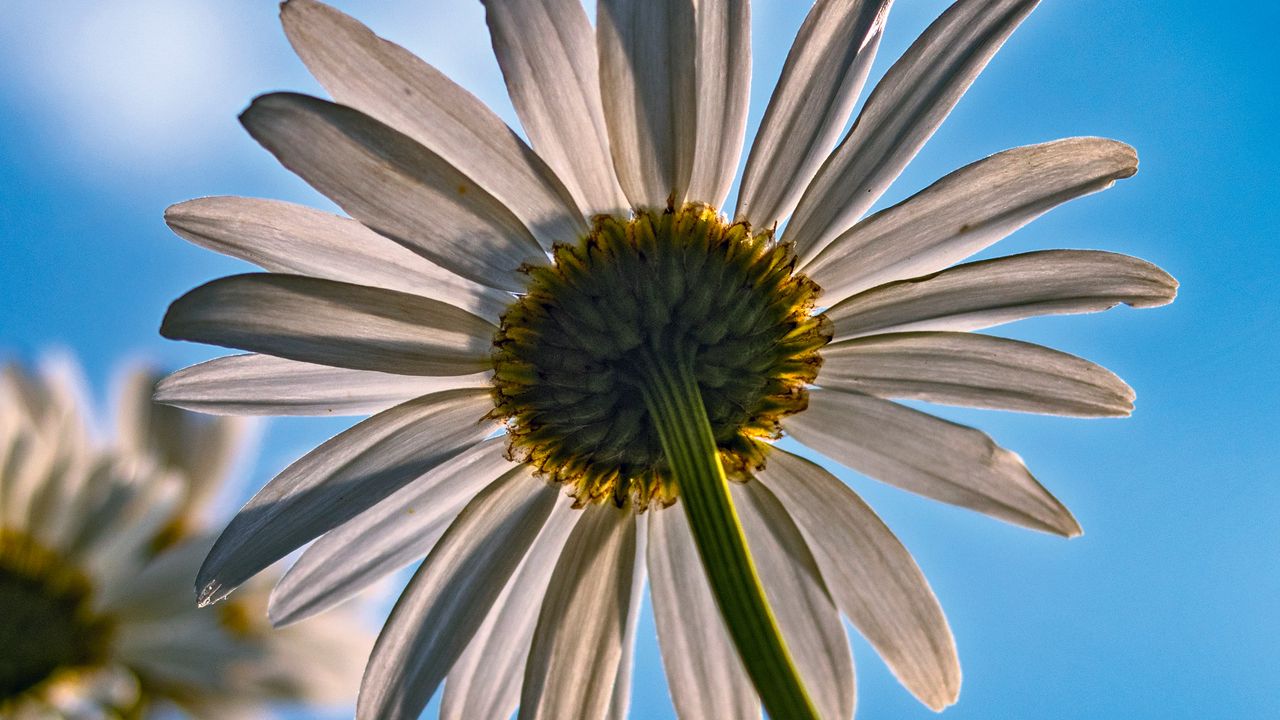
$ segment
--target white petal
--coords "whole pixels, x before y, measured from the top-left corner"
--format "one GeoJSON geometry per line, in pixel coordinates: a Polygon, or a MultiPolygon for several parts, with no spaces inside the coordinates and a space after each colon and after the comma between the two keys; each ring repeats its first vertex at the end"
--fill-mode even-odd
{"type": "Polygon", "coordinates": [[[14,399],[6,382],[6,374],[0,374],[0,523],[12,528],[21,528],[25,526],[23,519],[27,514],[25,501],[19,508],[18,491],[16,487],[17,476],[23,463],[29,430],[21,427],[22,421],[14,399]]]}
{"type": "Polygon", "coordinates": [[[205,518],[210,504],[228,483],[231,473],[238,471],[241,463],[248,459],[249,452],[256,439],[252,419],[216,417],[188,412],[158,403],[153,399],[160,375],[148,367],[136,366],[124,377],[116,409],[117,441],[122,452],[153,458],[163,469],[184,476],[186,495],[179,511],[188,518],[205,518]]]}
{"type": "Polygon", "coordinates": [[[833,322],[835,341],[876,333],[933,330],[963,331],[981,329],[1033,316],[1103,311],[1122,303],[1137,308],[1156,307],[1173,301],[1178,283],[1160,268],[1137,258],[1102,251],[1056,250],[1034,252],[959,265],[927,277],[897,282],[877,287],[838,303],[824,313],[833,322]]]}
{"type": "Polygon", "coordinates": [[[1137,169],[1137,155],[1130,146],[1101,138],[1074,138],[1004,151],[957,170],[903,202],[873,215],[838,237],[801,270],[823,288],[823,301],[830,304],[883,283],[937,272],[988,247],[1058,205],[1075,198],[1111,187],[1117,179],[1133,176],[1137,169]]]}
{"type": "Polygon", "coordinates": [[[509,95],[534,148],[558,174],[587,215],[602,214],[626,215],[627,203],[614,172],[601,100],[598,63],[594,32],[580,0],[484,0],[493,46],[504,76],[509,95]]]}
{"type": "Polygon", "coordinates": [[[580,515],[567,501],[561,500],[555,505],[542,531],[531,547],[523,562],[494,604],[494,609],[476,632],[467,649],[450,669],[440,708],[440,720],[470,720],[474,718],[509,718],[518,705],[526,662],[540,608],[554,567],[563,550],[566,539],[580,515]]]}
{"type": "MultiPolygon", "coordinates": [[[[0,453],[0,522],[5,527],[26,532],[50,549],[65,553],[75,535],[81,532],[87,505],[93,495],[104,490],[103,479],[91,477],[100,461],[83,442],[69,435],[45,434],[48,428],[36,430],[24,420],[7,431],[6,449],[0,453]]],[[[4,413],[12,419],[20,413],[4,413]]]]}
{"type": "Polygon", "coordinates": [[[0,388],[7,405],[11,404],[15,413],[43,430],[47,428],[54,428],[77,441],[85,438],[84,418],[88,410],[88,393],[81,373],[70,358],[55,356],[51,362],[41,362],[38,375],[13,362],[0,369],[0,388]]]}
{"type": "Polygon", "coordinates": [[[824,718],[852,718],[856,700],[853,661],[847,635],[837,609],[827,589],[818,566],[803,537],[784,507],[770,491],[758,482],[731,483],[733,497],[761,582],[790,652],[820,716],[824,718]]]}
{"type": "Polygon", "coordinates": [[[596,19],[601,91],[612,156],[619,181],[632,207],[665,208],[670,197],[678,207],[686,196],[692,171],[696,139],[695,122],[696,110],[695,57],[697,51],[694,9],[691,0],[598,0],[596,19]]]}
{"type": "Polygon", "coordinates": [[[644,560],[647,548],[647,526],[638,520],[635,525],[636,537],[631,592],[622,645],[622,655],[618,664],[607,716],[611,720],[626,720],[629,714],[632,691],[632,671],[634,660],[637,629],[646,586],[647,568],[644,560]]]}
{"type": "Polygon", "coordinates": [[[167,524],[172,521],[185,494],[185,484],[177,475],[159,471],[139,461],[120,459],[105,460],[99,472],[88,478],[86,495],[94,485],[104,490],[93,495],[96,502],[82,507],[79,513],[81,531],[72,546],[71,554],[79,556],[79,564],[109,593],[113,584],[131,580],[146,557],[150,544],[167,524]]]}
{"type": "Polygon", "coordinates": [[[351,705],[376,635],[369,631],[365,607],[350,607],[331,612],[300,625],[264,633],[260,641],[264,651],[256,663],[255,683],[268,689],[286,687],[291,688],[291,699],[313,706],[351,705]]]}
{"type": "Polygon", "coordinates": [[[553,573],[539,615],[526,667],[519,712],[519,719],[580,718],[584,720],[600,720],[608,713],[626,636],[636,561],[636,513],[630,508],[619,509],[607,504],[584,507],[553,573]]]}
{"type": "MultiPolygon", "coordinates": [[[[0,453],[0,501],[0,520],[4,527],[28,534],[48,548],[58,550],[66,546],[71,532],[77,532],[79,518],[72,515],[73,505],[60,503],[54,507],[55,512],[39,514],[41,495],[53,500],[63,500],[71,488],[67,473],[48,474],[49,463],[53,461],[53,453],[42,447],[46,443],[34,443],[30,432],[19,432],[5,442],[6,447],[0,453]],[[34,463],[31,456],[33,452],[41,456],[34,463]]],[[[84,473],[74,473],[79,480],[84,473]]]]}
{"type": "Polygon", "coordinates": [[[943,13],[889,70],[870,95],[852,129],[806,189],[786,229],[785,238],[794,242],[801,261],[808,261],[871,207],[930,137],[1005,40],[1037,4],[1038,0],[959,0],[943,13]]]}
{"type": "Polygon", "coordinates": [[[200,246],[251,262],[270,272],[311,276],[411,293],[446,302],[486,318],[497,318],[510,302],[510,296],[458,276],[351,219],[282,201],[237,197],[205,197],[173,205],[165,211],[165,221],[178,235],[200,246]]]}
{"type": "Polygon", "coordinates": [[[193,572],[207,554],[215,539],[212,533],[204,533],[184,540],[151,559],[125,582],[117,583],[97,596],[98,605],[113,616],[129,622],[193,613],[189,591],[193,572]]]}
{"type": "MultiPolygon", "coordinates": [[[[6,439],[0,455],[0,520],[4,527],[24,530],[33,529],[34,521],[38,517],[33,506],[39,504],[36,498],[42,494],[52,497],[60,497],[63,484],[71,473],[51,473],[57,458],[54,443],[39,441],[30,427],[22,427],[13,422],[5,431],[6,439]]],[[[6,413],[12,420],[18,413],[6,413]]]]}
{"type": "Polygon", "coordinates": [[[195,341],[268,354],[304,362],[409,375],[467,375],[488,370],[495,326],[467,312],[442,302],[400,292],[300,276],[259,273],[225,277],[196,288],[172,303],[162,323],[161,334],[170,339],[195,341]]]}
{"type": "Polygon", "coordinates": [[[493,405],[486,390],[458,390],[424,396],[375,415],[325,442],[276,476],[244,506],[225,529],[201,569],[197,581],[200,604],[207,604],[223,597],[247,579],[309,541],[355,517],[406,484],[490,435],[495,425],[479,420],[493,405]]]}
{"type": "Polygon", "coordinates": [[[837,605],[882,656],[896,677],[926,705],[937,712],[956,701],[960,686],[960,668],[952,634],[932,590],[909,553],[875,513],[852,490],[820,466],[777,449],[769,455],[768,466],[758,478],[778,497],[805,536],[837,605]]]}
{"type": "Polygon", "coordinates": [[[88,396],[69,359],[52,368],[44,362],[37,375],[15,362],[0,365],[0,498],[0,526],[26,532],[50,549],[63,551],[73,534],[80,531],[83,519],[79,497],[100,490],[88,484],[88,476],[99,462],[90,437],[88,396]]]}
{"type": "MultiPolygon", "coordinates": [[[[139,461],[113,457],[104,454],[94,458],[84,469],[85,480],[73,489],[67,500],[73,507],[74,526],[69,527],[68,541],[62,549],[65,555],[76,557],[92,551],[103,539],[121,528],[130,526],[137,518],[131,515],[146,512],[148,504],[143,498],[151,491],[157,492],[167,484],[176,482],[176,478],[167,478],[171,483],[158,482],[161,475],[145,472],[139,461]]],[[[42,474],[55,475],[57,470],[40,457],[40,462],[32,465],[42,474]]],[[[176,502],[181,493],[171,499],[176,502]]],[[[35,524],[33,517],[27,523],[35,524]]]]}
{"type": "Polygon", "coordinates": [[[1082,417],[1125,416],[1132,412],[1134,393],[1122,380],[1101,366],[1080,358],[1030,343],[972,333],[928,332],[875,335],[836,343],[822,348],[823,365],[817,383],[824,387],[855,391],[886,398],[912,399],[952,405],[1082,417]]]}
{"type": "Polygon", "coordinates": [[[468,501],[501,476],[522,470],[505,458],[506,437],[496,437],[480,443],[442,463],[408,483],[357,516],[330,531],[312,544],[283,576],[271,594],[269,612],[273,625],[282,626],[296,622],[339,604],[381,578],[426,556],[468,501]]]}
{"type": "Polygon", "coordinates": [[[1081,534],[1079,526],[1066,508],[1031,476],[1019,456],[999,446],[982,432],[889,401],[853,392],[815,389],[810,392],[808,410],[784,420],[784,428],[800,442],[868,476],[939,501],[976,510],[1008,522],[1069,537],[1081,534]]]}
{"type": "Polygon", "coordinates": [[[683,508],[650,511],[648,559],[653,609],[663,664],[677,715],[684,720],[716,717],[725,720],[758,720],[761,716],[759,700],[728,634],[709,586],[683,508]]]}
{"type": "Polygon", "coordinates": [[[525,225],[503,203],[440,156],[397,131],[353,109],[298,94],[278,93],[258,97],[241,116],[241,122],[253,137],[290,169],[365,225],[460,276],[500,290],[518,291],[524,288],[521,265],[546,263],[545,255],[525,225]]]}
{"type": "Polygon", "coordinates": [[[265,355],[249,354],[222,357],[192,366],[171,374],[156,386],[155,401],[203,413],[238,415],[364,415],[381,411],[415,397],[451,389],[488,387],[488,373],[439,377],[431,376],[410,376],[316,365],[265,355]]]}
{"type": "Polygon", "coordinates": [[[412,720],[418,716],[490,612],[494,603],[546,521],[558,495],[556,489],[534,478],[527,471],[503,476],[468,504],[415,574],[393,610],[378,639],[366,669],[357,704],[356,716],[361,720],[412,720]]]}
{"type": "Polygon", "coordinates": [[[832,149],[856,103],[875,58],[892,0],[818,0],[809,12],[791,48],[749,154],[739,194],[736,216],[762,228],[771,227],[791,213],[805,188],[832,149]]]}
{"type": "Polygon", "coordinates": [[[113,656],[128,664],[129,668],[163,686],[197,689],[207,692],[228,693],[228,673],[222,669],[240,666],[252,657],[253,649],[224,629],[214,613],[188,613],[155,620],[128,623],[112,647],[113,656]]]}
{"type": "Polygon", "coordinates": [[[310,0],[291,0],[282,6],[281,19],[291,44],[313,74],[338,103],[350,106],[403,133],[448,162],[509,208],[547,248],[554,242],[570,242],[587,231],[580,210],[555,174],[491,109],[436,69],[398,45],[382,39],[354,19],[329,6],[310,0]]]}
{"type": "Polygon", "coordinates": [[[687,199],[704,202],[718,209],[722,206],[735,176],[742,151],[749,102],[751,67],[750,6],[749,0],[699,0],[695,3],[697,36],[695,40],[696,110],[693,119],[696,124],[695,153],[687,199]]]}

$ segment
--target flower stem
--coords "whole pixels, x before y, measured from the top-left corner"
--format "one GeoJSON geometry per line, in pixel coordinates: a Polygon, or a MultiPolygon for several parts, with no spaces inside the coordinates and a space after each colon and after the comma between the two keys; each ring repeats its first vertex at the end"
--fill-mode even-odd
{"type": "Polygon", "coordinates": [[[819,717],[795,666],[766,597],[746,542],[697,382],[690,363],[673,359],[664,362],[646,352],[640,364],[646,381],[641,384],[645,403],[653,420],[676,483],[709,584],[730,635],[771,720],[815,719],[819,717]]]}

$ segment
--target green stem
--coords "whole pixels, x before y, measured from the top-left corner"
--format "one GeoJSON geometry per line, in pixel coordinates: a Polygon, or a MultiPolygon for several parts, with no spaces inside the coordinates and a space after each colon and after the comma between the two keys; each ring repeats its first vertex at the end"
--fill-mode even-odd
{"type": "Polygon", "coordinates": [[[819,718],[795,666],[766,597],[746,543],[741,523],[735,510],[708,417],[690,362],[674,360],[663,362],[646,353],[640,365],[646,381],[641,383],[646,405],[655,424],[678,489],[707,578],[730,635],[771,720],[807,720],[819,718]]]}

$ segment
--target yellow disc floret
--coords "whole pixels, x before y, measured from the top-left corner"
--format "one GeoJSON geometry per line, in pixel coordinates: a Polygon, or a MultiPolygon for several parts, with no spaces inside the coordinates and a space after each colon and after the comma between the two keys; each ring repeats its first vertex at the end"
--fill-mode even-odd
{"type": "Polygon", "coordinates": [[[817,351],[831,339],[828,320],[814,312],[818,286],[795,270],[796,259],[790,246],[775,242],[772,231],[754,233],[746,222],[727,223],[709,206],[690,204],[663,212],[637,211],[632,220],[598,216],[590,233],[575,244],[554,246],[551,265],[528,268],[528,290],[504,314],[495,340],[494,415],[508,426],[511,458],[534,465],[549,480],[567,485],[580,504],[609,501],[643,510],[654,504],[669,505],[678,497],[658,436],[646,410],[642,389],[655,365],[679,361],[693,368],[724,466],[733,478],[744,479],[765,461],[758,440],[778,437],[780,419],[807,407],[807,385],[815,379],[822,361],[817,351]]]}

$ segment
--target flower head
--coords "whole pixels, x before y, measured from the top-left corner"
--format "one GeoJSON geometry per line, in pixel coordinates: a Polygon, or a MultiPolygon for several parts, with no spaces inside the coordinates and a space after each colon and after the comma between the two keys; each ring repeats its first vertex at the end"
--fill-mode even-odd
{"type": "MultiPolygon", "coordinates": [[[[198,611],[183,599],[191,578],[213,541],[200,517],[184,512],[200,494],[197,482],[221,485],[221,476],[185,472],[177,457],[201,457],[205,469],[222,468],[238,447],[228,426],[243,423],[192,421],[184,440],[171,446],[172,454],[154,452],[155,431],[127,425],[120,427],[128,441],[104,445],[94,437],[72,367],[64,364],[45,376],[34,376],[14,365],[4,366],[0,381],[0,626],[6,656],[0,666],[0,715],[18,718],[142,717],[153,709],[176,705],[195,717],[261,716],[263,706],[272,700],[333,702],[351,695],[362,633],[356,623],[339,615],[315,625],[315,636],[270,634],[257,618],[265,605],[265,592],[249,593],[218,611],[198,611]]],[[[131,385],[142,394],[125,393],[124,405],[148,403],[155,377],[141,372],[131,385]]],[[[190,415],[183,411],[163,410],[173,421],[164,432],[172,441],[190,415]]]]}
{"type": "Polygon", "coordinates": [[[816,285],[794,272],[795,258],[767,232],[753,235],[747,223],[724,224],[710,208],[690,204],[678,211],[657,213],[641,209],[627,224],[603,215],[579,244],[554,247],[551,264],[530,268],[527,291],[503,314],[494,342],[494,416],[505,423],[512,457],[534,466],[542,477],[568,485],[579,504],[601,500],[642,508],[675,503],[678,490],[644,399],[644,389],[664,360],[678,356],[695,368],[717,447],[726,466],[743,479],[765,464],[758,440],[779,438],[781,418],[805,409],[808,384],[815,379],[822,360],[816,351],[830,339],[829,321],[815,311],[816,285]]]}
{"type": "Polygon", "coordinates": [[[872,91],[848,134],[837,143],[869,71],[892,2],[816,2],[802,27],[748,156],[732,221],[722,215],[745,134],[750,63],[749,4],[743,0],[600,0],[594,29],[577,0],[486,0],[493,45],[530,144],[431,66],[318,1],[289,0],[281,12],[290,42],[336,102],[283,92],[258,98],[240,118],[248,131],[283,163],[340,206],[349,218],[264,199],[203,198],[169,208],[167,222],[186,239],[257,264],[269,272],[217,279],[174,302],[162,325],[164,335],[251,351],[184,369],[160,384],[158,399],[183,407],[228,414],[374,414],[287,468],[250,502],[214,545],[197,581],[201,602],[217,601],[260,570],[315,539],[273,592],[270,615],[283,625],[329,608],[384,574],[426,556],[384,628],[365,672],[360,717],[415,717],[443,682],[445,717],[594,717],[626,713],[636,611],[647,581],[676,709],[683,718],[758,714],[757,690],[773,717],[850,717],[854,704],[853,672],[841,612],[869,639],[907,688],[934,709],[955,702],[960,682],[953,640],[936,600],[907,551],[854,492],[821,467],[771,445],[783,434],[874,478],[1026,526],[1070,536],[1080,527],[1016,457],[984,434],[894,402],[894,398],[1078,416],[1127,415],[1134,395],[1117,377],[1090,362],[1039,346],[970,332],[1027,317],[1169,303],[1177,283],[1145,261],[1098,251],[1046,251],[956,265],[1050,209],[1136,172],[1135,152],[1118,141],[1079,137],[1009,150],[960,169],[898,204],[864,217],[1035,3],[1031,0],[959,0],[933,23],[872,91]]]}

